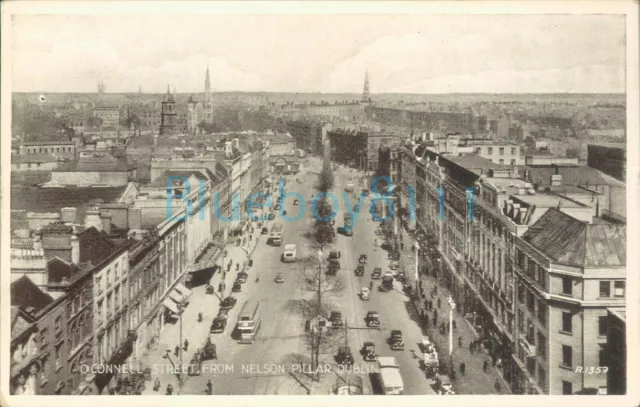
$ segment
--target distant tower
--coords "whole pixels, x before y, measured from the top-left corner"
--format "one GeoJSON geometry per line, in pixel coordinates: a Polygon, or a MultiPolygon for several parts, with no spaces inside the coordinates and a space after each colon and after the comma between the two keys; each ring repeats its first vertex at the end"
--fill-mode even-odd
{"type": "Polygon", "coordinates": [[[177,115],[175,107],[175,98],[171,95],[169,85],[167,87],[167,92],[162,102],[161,112],[161,116],[160,135],[175,134],[176,132],[177,115]]]}
{"type": "Polygon", "coordinates": [[[138,94],[141,94],[143,92],[141,90],[141,86],[139,86],[138,94]]]}
{"type": "Polygon", "coordinates": [[[105,86],[103,81],[101,80],[98,82],[97,89],[99,95],[103,94],[105,90],[105,86]]]}
{"type": "Polygon", "coordinates": [[[361,102],[364,103],[369,103],[371,102],[370,93],[370,88],[368,70],[365,72],[365,76],[364,87],[361,102]]]}
{"type": "Polygon", "coordinates": [[[331,167],[331,147],[330,140],[328,137],[324,139],[323,154],[323,170],[326,171],[330,171],[331,167]]]}
{"type": "Polygon", "coordinates": [[[209,67],[208,65],[206,71],[205,84],[204,105],[205,110],[209,109],[212,102],[211,97],[211,89],[210,78],[209,67]]]}

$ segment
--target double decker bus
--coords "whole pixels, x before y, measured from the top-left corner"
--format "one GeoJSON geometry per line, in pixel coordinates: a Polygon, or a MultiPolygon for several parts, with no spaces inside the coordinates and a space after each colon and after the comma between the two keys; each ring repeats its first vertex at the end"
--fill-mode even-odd
{"type": "Polygon", "coordinates": [[[238,319],[236,327],[239,335],[239,342],[247,344],[253,343],[261,324],[260,307],[259,301],[251,300],[247,300],[244,304],[238,316],[238,319]]]}

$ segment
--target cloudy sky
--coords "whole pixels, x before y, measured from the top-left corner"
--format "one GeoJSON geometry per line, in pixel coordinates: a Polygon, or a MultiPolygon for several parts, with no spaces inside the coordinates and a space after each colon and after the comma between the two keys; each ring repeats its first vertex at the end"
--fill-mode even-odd
{"type": "Polygon", "coordinates": [[[535,15],[507,16],[473,15],[289,15],[113,16],[15,15],[12,20],[12,80],[14,92],[95,92],[98,79],[104,80],[108,92],[133,92],[141,85],[144,92],[164,92],[169,84],[180,92],[199,92],[203,90],[205,67],[210,66],[213,91],[361,92],[365,70],[369,69],[372,93],[401,92],[411,93],[486,92],[625,92],[625,20],[623,16],[593,15],[589,16],[535,15]]]}

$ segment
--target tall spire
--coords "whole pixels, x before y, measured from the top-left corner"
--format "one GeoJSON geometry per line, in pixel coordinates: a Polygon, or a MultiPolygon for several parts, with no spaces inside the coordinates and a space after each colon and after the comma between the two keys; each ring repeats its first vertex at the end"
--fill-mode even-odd
{"type": "Polygon", "coordinates": [[[369,103],[371,101],[370,96],[370,92],[369,77],[368,70],[366,70],[365,75],[364,87],[361,102],[365,103],[369,103]]]}
{"type": "Polygon", "coordinates": [[[212,101],[211,100],[211,89],[210,78],[209,67],[208,64],[206,70],[205,85],[204,106],[205,109],[208,109],[212,101]]]}

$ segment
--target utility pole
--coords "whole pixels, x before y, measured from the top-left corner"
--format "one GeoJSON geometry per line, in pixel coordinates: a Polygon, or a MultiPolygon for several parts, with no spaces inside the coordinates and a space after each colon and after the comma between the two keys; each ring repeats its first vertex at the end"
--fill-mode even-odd
{"type": "Polygon", "coordinates": [[[453,348],[453,312],[456,306],[456,305],[451,296],[450,297],[449,295],[448,300],[450,306],[449,319],[449,356],[450,370],[453,370],[453,360],[452,356],[453,348]]]}

